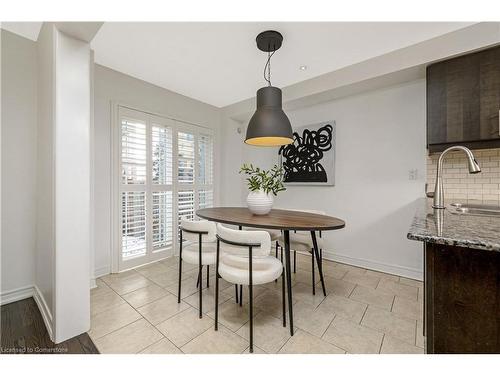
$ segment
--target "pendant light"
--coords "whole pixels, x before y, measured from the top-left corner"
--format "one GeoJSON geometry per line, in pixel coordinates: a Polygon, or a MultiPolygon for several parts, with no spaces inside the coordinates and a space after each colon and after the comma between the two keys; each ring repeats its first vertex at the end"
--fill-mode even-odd
{"type": "Polygon", "coordinates": [[[264,68],[264,79],[268,82],[268,86],[260,88],[257,92],[256,99],[257,108],[248,125],[245,142],[250,145],[263,146],[282,146],[293,142],[293,134],[291,125],[288,118],[282,109],[282,90],[271,85],[270,65],[270,61],[276,50],[281,47],[283,39],[282,35],[276,31],[264,31],[256,37],[257,46],[260,50],[268,53],[268,57],[267,62],[264,68]]]}

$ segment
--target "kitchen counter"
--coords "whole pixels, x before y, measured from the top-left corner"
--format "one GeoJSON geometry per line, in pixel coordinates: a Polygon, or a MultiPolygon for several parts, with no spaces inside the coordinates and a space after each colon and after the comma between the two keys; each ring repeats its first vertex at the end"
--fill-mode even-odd
{"type": "Polygon", "coordinates": [[[425,198],[417,199],[417,207],[415,215],[407,236],[408,239],[422,241],[437,244],[500,252],[500,218],[494,217],[476,216],[451,213],[449,209],[439,210],[432,209],[432,199],[425,198]]]}

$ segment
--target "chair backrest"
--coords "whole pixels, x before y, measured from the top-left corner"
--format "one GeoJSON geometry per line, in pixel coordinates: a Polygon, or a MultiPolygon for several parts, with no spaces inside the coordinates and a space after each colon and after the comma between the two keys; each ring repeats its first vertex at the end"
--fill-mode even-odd
{"type": "Polygon", "coordinates": [[[183,240],[186,240],[195,242],[199,242],[199,234],[194,232],[207,232],[204,234],[202,234],[202,242],[214,242],[216,239],[216,227],[215,223],[205,220],[194,221],[185,219],[181,219],[181,225],[183,240]]]}
{"type": "Polygon", "coordinates": [[[249,252],[248,247],[252,244],[257,246],[252,247],[252,251],[253,257],[258,257],[269,256],[271,249],[271,238],[268,232],[256,230],[251,231],[239,230],[234,230],[226,227],[220,224],[217,224],[217,233],[221,240],[220,243],[220,248],[222,252],[247,257],[249,252]],[[224,241],[235,243],[240,245],[235,245],[226,243],[224,241]]]}

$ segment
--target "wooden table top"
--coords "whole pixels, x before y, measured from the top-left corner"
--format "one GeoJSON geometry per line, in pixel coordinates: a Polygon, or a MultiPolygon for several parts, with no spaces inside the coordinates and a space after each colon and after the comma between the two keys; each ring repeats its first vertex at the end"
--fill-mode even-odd
{"type": "Polygon", "coordinates": [[[267,215],[254,215],[245,207],[214,207],[201,209],[196,211],[196,215],[207,220],[234,225],[270,229],[313,231],[319,231],[340,229],[345,227],[345,222],[335,217],[298,211],[293,211],[278,209],[272,209],[267,215]]]}

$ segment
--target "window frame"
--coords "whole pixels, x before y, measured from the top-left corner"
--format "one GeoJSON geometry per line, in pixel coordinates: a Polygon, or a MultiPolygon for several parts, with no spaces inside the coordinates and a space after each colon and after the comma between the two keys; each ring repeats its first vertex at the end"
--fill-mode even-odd
{"type": "Polygon", "coordinates": [[[216,188],[215,177],[216,161],[215,157],[216,143],[215,133],[213,129],[193,124],[180,120],[148,112],[118,103],[114,103],[112,114],[112,137],[111,158],[112,162],[111,185],[111,272],[119,272],[178,254],[179,243],[177,233],[178,209],[178,194],[180,190],[193,190],[194,196],[194,213],[199,207],[199,192],[211,188],[213,206],[216,202],[216,188]],[[128,185],[122,184],[121,165],[121,118],[128,118],[141,121],[146,120],[146,153],[147,167],[145,184],[128,185]],[[147,246],[145,256],[140,256],[126,260],[122,258],[122,232],[121,199],[123,191],[145,191],[146,205],[146,240],[147,246]],[[172,184],[154,184],[152,180],[153,153],[152,142],[152,128],[157,125],[168,127],[172,130],[172,184]],[[172,191],[172,214],[173,218],[172,225],[172,248],[154,249],[153,244],[152,205],[153,192],[172,191]],[[178,131],[194,134],[194,184],[179,184],[178,179],[178,131]],[[200,184],[199,177],[199,141],[200,135],[206,135],[212,137],[212,184],[200,184]]]}

